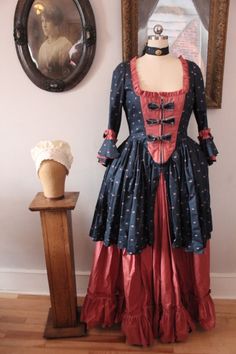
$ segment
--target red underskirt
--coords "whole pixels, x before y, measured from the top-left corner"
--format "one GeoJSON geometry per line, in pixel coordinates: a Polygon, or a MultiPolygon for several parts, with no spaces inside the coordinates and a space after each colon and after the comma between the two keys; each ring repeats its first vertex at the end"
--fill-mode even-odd
{"type": "Polygon", "coordinates": [[[126,249],[120,249],[115,245],[106,247],[101,240],[96,242],[92,267],[86,296],[82,307],[80,320],[86,323],[88,329],[98,326],[109,327],[116,323],[120,323],[122,331],[126,338],[126,344],[149,346],[157,339],[164,343],[179,342],[186,340],[190,332],[194,330],[197,322],[204,330],[209,330],[215,327],[215,310],[213,301],[210,295],[210,240],[207,241],[207,245],[203,254],[197,254],[190,252],[185,252],[183,248],[172,248],[170,241],[166,184],[162,173],[156,194],[155,209],[155,230],[154,245],[145,247],[140,254],[133,255],[127,254],[126,249]]]}

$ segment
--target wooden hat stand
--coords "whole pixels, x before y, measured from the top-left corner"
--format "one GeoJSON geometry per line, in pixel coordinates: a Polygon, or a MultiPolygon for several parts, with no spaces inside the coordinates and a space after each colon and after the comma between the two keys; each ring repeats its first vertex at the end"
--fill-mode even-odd
{"type": "Polygon", "coordinates": [[[79,192],[70,192],[64,193],[64,186],[66,174],[66,170],[63,165],[55,161],[50,160],[46,160],[41,165],[39,172],[39,176],[43,186],[44,193],[41,192],[36,195],[28,208],[32,211],[39,211],[40,213],[45,255],[46,265],[50,294],[51,307],[49,310],[47,321],[44,333],[44,338],[54,338],[77,337],[86,335],[87,330],[86,323],[80,322],[80,316],[81,306],[77,306],[76,284],[73,245],[71,212],[75,207],[79,196],[79,192]]]}

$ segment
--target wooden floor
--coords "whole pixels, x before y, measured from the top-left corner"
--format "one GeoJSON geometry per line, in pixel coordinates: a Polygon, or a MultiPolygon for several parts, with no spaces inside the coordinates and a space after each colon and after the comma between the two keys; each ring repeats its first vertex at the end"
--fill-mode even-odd
{"type": "MultiPolygon", "coordinates": [[[[216,328],[210,331],[204,331],[198,327],[195,331],[189,334],[188,340],[183,343],[165,344],[161,344],[157,339],[155,345],[148,347],[142,347],[132,346],[125,343],[125,338],[122,334],[118,325],[108,329],[97,328],[89,330],[87,336],[77,338],[57,339],[53,339],[47,340],[43,338],[43,333],[50,303],[48,296],[17,295],[13,294],[0,294],[0,354],[89,354],[130,354],[138,352],[159,353],[198,354],[236,354],[236,300],[214,300],[216,309],[217,321],[216,328]]],[[[82,304],[83,299],[78,299],[78,305],[82,304]]]]}

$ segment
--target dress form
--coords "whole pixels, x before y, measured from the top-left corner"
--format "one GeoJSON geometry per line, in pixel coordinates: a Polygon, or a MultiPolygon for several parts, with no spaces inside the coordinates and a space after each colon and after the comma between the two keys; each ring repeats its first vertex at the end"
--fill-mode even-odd
{"type": "Polygon", "coordinates": [[[212,224],[207,163],[211,164],[218,153],[208,129],[203,81],[201,71],[197,64],[182,57],[177,58],[167,54],[168,50],[156,50],[168,46],[167,38],[149,38],[148,45],[154,45],[145,49],[145,53],[150,53],[139,58],[135,56],[129,61],[123,61],[113,71],[111,88],[108,126],[103,135],[104,140],[98,154],[98,162],[107,167],[98,197],[89,235],[96,244],[93,264],[90,275],[88,291],[83,304],[81,319],[89,329],[101,324],[103,328],[120,322],[127,343],[137,345],[151,345],[158,337],[163,344],[184,341],[195,326],[195,322],[200,324],[202,328],[209,329],[215,327],[215,318],[214,305],[210,295],[209,241],[212,224]],[[118,148],[116,144],[122,117],[122,108],[125,112],[130,133],[128,138],[118,148]],[[188,124],[193,111],[198,124],[200,146],[187,135],[188,124]]]}
{"type": "MultiPolygon", "coordinates": [[[[148,91],[155,92],[166,91],[164,92],[176,91],[182,88],[183,84],[183,71],[182,64],[179,58],[169,53],[161,56],[153,55],[145,53],[145,54],[137,59],[137,71],[139,78],[140,86],[143,90],[148,91]]],[[[147,45],[151,47],[165,48],[169,46],[168,40],[165,35],[165,39],[161,38],[155,39],[148,39],[147,45]]]]}

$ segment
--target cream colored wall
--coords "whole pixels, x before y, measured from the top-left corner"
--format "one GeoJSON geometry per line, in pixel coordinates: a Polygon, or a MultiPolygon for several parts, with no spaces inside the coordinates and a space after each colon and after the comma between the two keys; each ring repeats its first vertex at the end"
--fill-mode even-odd
{"type": "Polygon", "coordinates": [[[212,129],[219,150],[218,161],[210,171],[211,195],[214,223],[214,229],[212,239],[212,271],[222,273],[236,272],[236,209],[235,205],[236,197],[236,180],[235,176],[236,172],[235,143],[236,117],[234,106],[236,102],[236,49],[234,44],[236,25],[234,15],[236,12],[236,2],[231,0],[230,4],[228,30],[226,48],[225,64],[223,86],[222,109],[208,111],[209,123],[212,129]]]}
{"type": "MultiPolygon", "coordinates": [[[[1,167],[0,260],[0,290],[39,293],[47,292],[44,254],[39,217],[37,213],[29,212],[28,207],[33,197],[41,188],[34,170],[34,165],[30,155],[30,149],[41,139],[63,139],[70,143],[75,160],[65,186],[68,191],[79,190],[81,194],[76,209],[73,213],[74,246],[79,294],[85,292],[95,244],[87,237],[98,193],[105,168],[97,163],[96,154],[102,142],[102,134],[107,125],[110,84],[112,70],[122,59],[120,1],[91,0],[96,19],[97,29],[97,49],[94,62],[86,78],[73,90],[63,93],[49,93],[38,88],[30,81],[23,71],[16,54],[13,38],[13,18],[17,0],[1,1],[0,12],[1,39],[0,43],[1,59],[0,71],[1,83],[1,102],[0,106],[1,118],[0,123],[1,167]]],[[[236,68],[236,52],[234,41],[236,25],[233,16],[236,11],[236,2],[231,1],[226,52],[222,110],[208,110],[209,123],[219,151],[218,162],[210,167],[210,175],[212,206],[214,229],[211,246],[211,266],[213,286],[216,296],[236,296],[236,288],[232,287],[229,294],[226,290],[226,286],[236,281],[236,266],[235,262],[236,246],[236,221],[234,201],[236,200],[236,187],[235,178],[236,168],[234,152],[235,147],[234,132],[236,128],[236,118],[234,113],[236,68]]],[[[119,143],[126,137],[127,128],[124,118],[119,138],[119,143]]],[[[191,135],[196,138],[196,126],[193,118],[189,130],[191,135]]]]}

